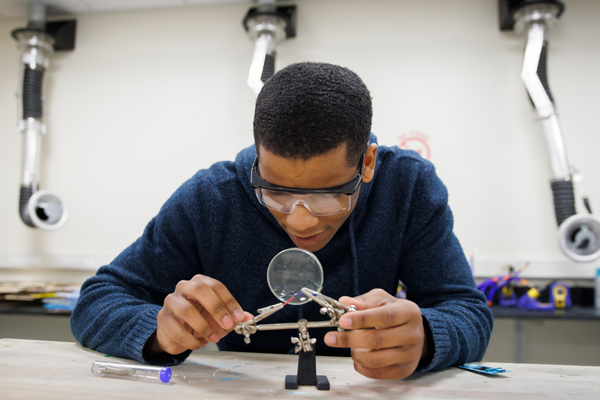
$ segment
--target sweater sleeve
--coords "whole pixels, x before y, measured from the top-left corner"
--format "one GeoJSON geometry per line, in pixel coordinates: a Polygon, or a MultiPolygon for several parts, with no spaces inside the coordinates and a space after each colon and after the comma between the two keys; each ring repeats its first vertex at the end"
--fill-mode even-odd
{"type": "Polygon", "coordinates": [[[142,236],[124,251],[110,264],[99,269],[96,275],[85,282],[82,287],[79,300],[72,314],[70,323],[73,336],[84,346],[114,356],[132,359],[146,364],[173,365],[184,361],[191,351],[176,355],[165,354],[152,358],[144,357],[143,350],[147,341],[157,328],[157,316],[167,295],[173,291],[178,281],[188,279],[202,272],[192,216],[202,223],[202,218],[198,217],[199,196],[192,179],[178,189],[146,227],[142,236]]]}
{"type": "Polygon", "coordinates": [[[417,372],[434,371],[469,362],[481,360],[487,347],[493,325],[493,318],[482,293],[477,289],[465,256],[457,238],[453,233],[453,217],[449,207],[447,190],[435,173],[433,166],[427,162],[414,183],[402,254],[400,278],[407,287],[408,299],[419,305],[426,325],[431,332],[434,345],[433,357],[429,363],[422,363],[417,372]]]}

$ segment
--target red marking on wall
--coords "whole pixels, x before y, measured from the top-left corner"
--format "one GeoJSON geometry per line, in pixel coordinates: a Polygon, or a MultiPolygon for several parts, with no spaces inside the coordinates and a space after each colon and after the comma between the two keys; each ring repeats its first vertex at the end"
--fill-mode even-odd
{"type": "Polygon", "coordinates": [[[424,159],[429,160],[431,156],[431,151],[428,143],[429,139],[428,135],[418,132],[411,132],[407,134],[403,134],[398,138],[399,142],[398,147],[402,149],[409,150],[413,150],[420,154],[424,159]]]}

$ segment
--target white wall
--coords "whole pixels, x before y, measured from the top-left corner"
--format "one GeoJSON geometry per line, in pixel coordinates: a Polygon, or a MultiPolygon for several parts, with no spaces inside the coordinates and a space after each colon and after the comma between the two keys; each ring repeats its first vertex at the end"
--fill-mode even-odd
{"type": "MultiPolygon", "coordinates": [[[[55,233],[29,229],[20,221],[17,211],[22,139],[14,130],[17,117],[14,93],[19,83],[19,54],[9,31],[26,24],[24,20],[0,21],[0,264],[17,267],[35,259],[39,266],[70,264],[86,258],[92,265],[109,260],[136,239],[170,194],[197,170],[223,159],[232,159],[240,149],[252,143],[253,94],[245,84],[253,49],[240,24],[250,4],[243,3],[78,15],[77,50],[54,55],[46,80],[45,118],[49,132],[43,143],[43,187],[57,192],[68,201],[71,213],[67,226],[55,233]]],[[[455,230],[467,254],[476,247],[481,265],[533,260],[542,271],[545,260],[559,264],[559,270],[569,264],[556,246],[556,229],[548,180],[551,174],[543,140],[520,78],[524,37],[498,31],[497,0],[308,0],[298,1],[298,36],[280,45],[277,68],[299,61],[322,61],[345,65],[359,74],[370,88],[374,103],[373,129],[383,144],[394,145],[402,133],[419,132],[428,136],[433,160],[449,190],[456,221],[455,230]]],[[[551,33],[549,64],[550,85],[557,102],[569,158],[585,175],[593,209],[600,210],[600,158],[596,155],[600,144],[600,119],[596,118],[600,88],[596,65],[600,64],[600,1],[568,0],[566,12],[551,33]]],[[[591,278],[591,268],[578,271],[591,278]]]]}

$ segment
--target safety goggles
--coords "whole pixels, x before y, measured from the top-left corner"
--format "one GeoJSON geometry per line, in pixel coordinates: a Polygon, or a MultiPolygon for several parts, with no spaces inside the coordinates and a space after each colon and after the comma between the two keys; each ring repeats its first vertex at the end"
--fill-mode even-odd
{"type": "Polygon", "coordinates": [[[328,188],[310,189],[293,188],[275,185],[261,178],[258,172],[258,157],[255,158],[251,173],[251,184],[254,189],[259,202],[263,205],[275,211],[287,214],[291,214],[298,205],[303,205],[309,212],[315,216],[325,216],[339,213],[350,210],[358,197],[358,192],[362,179],[365,156],[363,152],[359,165],[359,170],[357,176],[347,183],[337,186],[328,188]]]}

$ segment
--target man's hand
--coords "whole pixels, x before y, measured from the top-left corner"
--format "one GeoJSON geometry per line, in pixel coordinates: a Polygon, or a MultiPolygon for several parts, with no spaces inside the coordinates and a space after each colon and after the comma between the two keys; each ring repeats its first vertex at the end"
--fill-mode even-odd
{"type": "Polygon", "coordinates": [[[205,346],[209,342],[215,343],[234,329],[237,323],[246,321],[252,318],[251,314],[244,312],[241,307],[228,290],[221,282],[203,275],[197,275],[188,281],[180,281],[177,285],[174,293],[169,294],[165,299],[163,307],[159,312],[157,318],[157,332],[151,338],[148,344],[150,352],[154,354],[165,352],[172,354],[179,354],[189,349],[195,350],[205,346]]]}
{"type": "Polygon", "coordinates": [[[428,342],[420,309],[416,304],[410,301],[396,298],[381,289],[376,289],[355,298],[343,297],[338,300],[347,305],[356,305],[357,311],[345,314],[340,318],[339,327],[352,330],[341,332],[328,332],[325,337],[325,343],[333,347],[351,348],[355,370],[365,376],[376,379],[401,379],[407,377],[413,373],[417,367],[421,358],[428,356],[428,342]]]}

